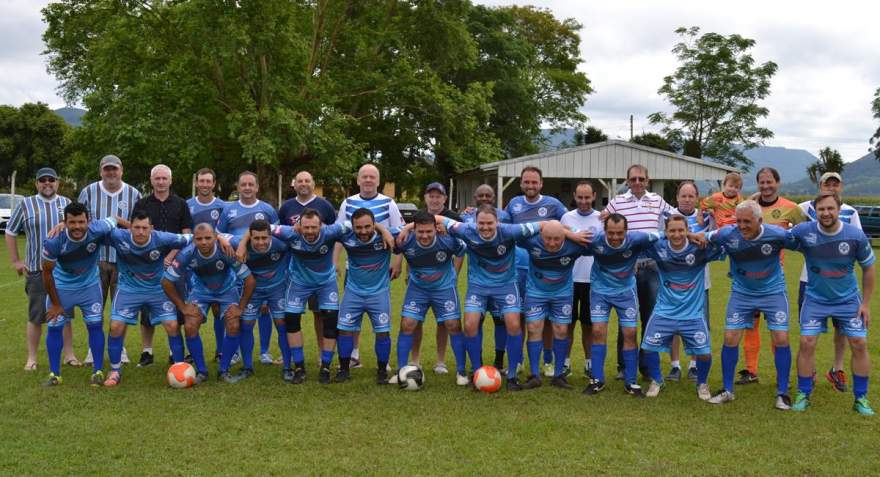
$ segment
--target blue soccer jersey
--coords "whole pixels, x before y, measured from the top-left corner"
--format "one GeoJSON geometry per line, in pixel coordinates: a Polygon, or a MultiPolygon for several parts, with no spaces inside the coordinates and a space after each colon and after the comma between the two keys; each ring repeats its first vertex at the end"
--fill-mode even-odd
{"type": "Polygon", "coordinates": [[[591,291],[599,294],[610,295],[621,294],[634,289],[636,285],[635,272],[635,264],[640,255],[659,239],[659,234],[652,232],[628,231],[623,243],[618,247],[613,247],[608,244],[604,232],[600,233],[593,237],[592,241],[587,247],[588,253],[594,256],[593,267],[591,271],[591,291]]]}
{"type": "Polygon", "coordinates": [[[705,265],[711,261],[724,259],[724,252],[720,246],[710,245],[705,248],[701,248],[689,242],[681,250],[675,250],[665,238],[655,243],[645,251],[645,255],[656,261],[660,278],[660,286],[653,311],[654,315],[676,320],[703,319],[705,312],[705,265]]]}
{"type": "Polygon", "coordinates": [[[540,230],[539,226],[531,223],[519,224],[498,224],[495,236],[490,239],[484,239],[480,236],[475,224],[466,224],[457,222],[450,219],[445,219],[444,223],[450,235],[463,240],[467,246],[468,264],[468,284],[483,287],[492,287],[516,282],[516,272],[514,261],[514,251],[517,240],[537,234],[540,230]]]}
{"type": "Polygon", "coordinates": [[[427,290],[437,290],[456,286],[457,277],[453,265],[453,256],[463,256],[466,250],[466,244],[461,240],[445,235],[438,235],[430,246],[422,246],[416,238],[414,230],[407,237],[406,241],[399,246],[399,251],[406,259],[409,266],[408,280],[410,285],[414,285],[427,290]]]}
{"type": "MultiPolygon", "coordinates": [[[[248,243],[246,264],[256,282],[256,291],[264,291],[286,286],[287,280],[286,272],[289,266],[290,257],[288,245],[282,240],[271,236],[271,242],[269,248],[263,252],[259,252],[254,249],[251,242],[248,243]]],[[[241,242],[241,238],[231,237],[230,244],[233,248],[237,249],[241,242]]]]}
{"type": "MultiPolygon", "coordinates": [[[[463,223],[476,223],[476,216],[478,208],[473,208],[468,211],[464,212],[460,214],[463,223]]],[[[512,222],[509,214],[503,209],[495,208],[497,216],[497,221],[501,223],[510,223],[512,222]]]]}
{"type": "Polygon", "coordinates": [[[863,268],[872,265],[875,259],[871,244],[861,229],[853,225],[841,222],[841,227],[835,234],[829,234],[821,230],[818,222],[813,221],[799,224],[788,232],[796,244],[796,249],[803,253],[808,273],[808,279],[805,291],[807,296],[822,303],[840,303],[859,296],[859,289],[853,263],[858,262],[863,268]]]}
{"type": "Polygon", "coordinates": [[[203,256],[199,250],[193,244],[188,246],[178,253],[170,266],[165,270],[164,278],[176,283],[189,277],[192,286],[191,293],[196,294],[216,295],[225,293],[236,287],[238,281],[250,275],[250,271],[246,265],[240,263],[233,258],[222,253],[216,243],[213,250],[208,256],[203,256]]]}
{"type": "Polygon", "coordinates": [[[45,241],[43,245],[42,258],[47,261],[57,262],[52,274],[57,289],[76,289],[88,287],[99,282],[98,263],[98,250],[100,246],[106,244],[106,238],[116,226],[116,220],[111,217],[102,219],[90,222],[84,237],[77,241],[71,239],[65,230],[55,237],[45,241]]]}
{"type": "Polygon", "coordinates": [[[705,238],[711,243],[723,246],[729,257],[730,268],[729,275],[732,279],[732,291],[752,296],[764,296],[786,292],[786,285],[780,259],[780,255],[787,242],[787,234],[785,229],[775,225],[763,224],[757,237],[751,240],[745,239],[736,225],[730,225],[708,233],[705,238]]]}
{"type": "Polygon", "coordinates": [[[518,241],[529,254],[529,269],[527,277],[526,293],[527,297],[548,298],[571,296],[573,288],[573,280],[572,271],[577,258],[583,256],[587,250],[582,246],[565,239],[562,246],[557,252],[549,252],[544,245],[544,242],[540,234],[518,241]]]}
{"type": "MultiPolygon", "coordinates": [[[[391,251],[386,245],[381,234],[374,232],[373,236],[366,242],[361,241],[354,232],[350,230],[341,236],[340,241],[347,251],[348,271],[345,287],[347,291],[352,291],[362,296],[366,296],[388,291],[390,284],[390,261],[391,251]]],[[[397,226],[389,230],[394,237],[400,230],[397,226]]]]}
{"type": "MultiPolygon", "coordinates": [[[[511,223],[517,224],[538,222],[549,220],[561,220],[562,216],[567,212],[567,208],[557,199],[553,197],[541,195],[535,202],[528,202],[524,195],[513,197],[504,210],[509,214],[511,223]]],[[[516,267],[523,269],[528,268],[528,255],[523,248],[518,248],[516,254],[516,267]]]]}
{"type": "Polygon", "coordinates": [[[218,226],[223,211],[227,204],[226,202],[215,197],[210,203],[206,204],[201,203],[197,197],[190,197],[187,201],[194,227],[199,224],[203,223],[207,223],[211,225],[216,229],[218,226]]]}
{"type": "Polygon", "coordinates": [[[126,230],[114,229],[107,239],[110,245],[116,250],[118,271],[118,284],[120,290],[131,291],[161,290],[161,280],[163,276],[164,258],[171,250],[184,248],[191,243],[192,235],[188,234],[175,234],[157,231],[153,231],[147,243],[142,246],[136,244],[132,239],[130,231],[126,230]]]}
{"type": "Polygon", "coordinates": [[[343,235],[351,230],[347,222],[322,226],[318,238],[313,242],[309,242],[291,226],[272,226],[273,235],[287,244],[292,255],[289,266],[291,283],[298,287],[316,287],[336,280],[336,268],[332,258],[334,245],[343,235]]]}
{"type": "Polygon", "coordinates": [[[249,228],[251,223],[256,220],[265,220],[272,224],[278,224],[278,214],[272,206],[265,202],[259,200],[251,205],[245,205],[238,201],[227,203],[221,215],[217,228],[218,232],[228,233],[237,237],[243,237],[249,228]]]}

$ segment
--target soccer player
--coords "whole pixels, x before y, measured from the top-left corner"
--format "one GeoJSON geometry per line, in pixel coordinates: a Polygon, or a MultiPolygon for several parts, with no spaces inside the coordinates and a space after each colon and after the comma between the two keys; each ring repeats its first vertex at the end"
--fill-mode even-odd
{"type": "Polygon", "coordinates": [[[47,295],[46,301],[48,329],[46,344],[51,371],[45,386],[61,385],[61,353],[63,344],[62,331],[67,321],[72,320],[74,307],[80,308],[88,333],[88,344],[93,357],[93,372],[90,382],[92,386],[102,386],[104,381],[103,365],[104,361],[103,300],[97,265],[99,247],[116,226],[116,218],[110,217],[89,222],[89,210],[82,203],[70,203],[64,209],[64,229],[56,236],[44,242],[42,256],[42,276],[47,295]]]}
{"type": "Polygon", "coordinates": [[[150,325],[155,326],[161,323],[167,333],[173,361],[180,362],[184,360],[183,340],[179,332],[176,309],[170,299],[166,296],[161,283],[165,258],[173,250],[179,250],[192,242],[192,235],[175,234],[154,230],[150,218],[144,210],[136,209],[132,214],[128,230],[114,229],[106,239],[116,251],[119,281],[116,293],[112,301],[111,321],[107,347],[111,370],[103,385],[110,387],[118,385],[121,380],[121,355],[124,344],[127,325],[138,324],[138,312],[145,307],[149,309],[150,325]]]}
{"type": "Polygon", "coordinates": [[[612,308],[616,310],[623,339],[622,359],[624,367],[625,392],[635,397],[645,397],[642,389],[636,382],[638,367],[638,353],[636,337],[636,329],[638,322],[639,305],[636,289],[636,260],[659,236],[656,232],[628,231],[627,217],[614,212],[605,219],[604,232],[594,237],[587,248],[594,258],[591,274],[590,309],[593,332],[591,351],[593,363],[593,377],[583,392],[587,395],[594,395],[605,389],[605,358],[607,351],[607,329],[612,308]]]}
{"type": "Polygon", "coordinates": [[[724,388],[707,402],[714,404],[721,404],[734,400],[733,388],[740,343],[745,329],[756,327],[755,312],[764,313],[775,347],[775,362],[777,374],[776,401],[775,407],[780,410],[790,410],[791,401],[788,395],[788,381],[791,364],[791,353],[788,334],[789,320],[789,310],[785,280],[780,260],[780,254],[787,243],[785,230],[779,226],[764,224],[761,206],[755,200],[746,200],[736,207],[737,226],[727,226],[709,233],[704,237],[711,243],[723,246],[729,257],[732,288],[727,307],[724,340],[722,351],[722,369],[724,388]]]}
{"type": "Polygon", "coordinates": [[[827,318],[831,317],[833,324],[848,341],[852,352],[853,391],[855,399],[853,409],[861,415],[874,415],[867,398],[870,361],[866,340],[870,314],[870,303],[875,283],[874,254],[870,242],[859,227],[840,221],[841,202],[839,195],[823,193],[812,202],[818,220],[795,226],[790,233],[797,247],[804,255],[809,275],[800,316],[800,345],[797,362],[798,390],[792,409],[802,412],[809,407],[815,372],[815,350],[819,333],[827,331],[827,318]],[[855,261],[862,267],[862,292],[860,297],[854,266],[855,261]]]}
{"type": "MultiPolygon", "coordinates": [[[[240,200],[233,202],[229,202],[224,209],[217,227],[218,232],[230,234],[236,237],[241,237],[247,232],[250,225],[254,220],[266,220],[272,224],[278,224],[278,214],[272,206],[256,197],[259,191],[259,182],[255,173],[246,170],[240,174],[236,185],[240,200]]],[[[264,307],[258,319],[258,328],[260,339],[260,363],[266,365],[270,365],[274,363],[273,357],[269,352],[273,324],[268,310],[264,307]]]]}
{"type": "Polygon", "coordinates": [[[697,396],[704,401],[712,398],[707,382],[711,364],[711,344],[708,324],[705,318],[705,267],[710,261],[723,259],[723,249],[715,244],[704,249],[686,239],[691,226],[683,215],[675,214],[667,218],[665,224],[666,238],[657,242],[646,250],[646,254],[657,262],[661,285],[655,306],[641,344],[652,380],[646,394],[647,398],[658,396],[664,384],[660,366],[659,352],[669,352],[675,335],[684,341],[686,353],[697,358],[697,396]]]}
{"type": "Polygon", "coordinates": [[[344,234],[340,241],[347,251],[348,274],[345,284],[345,291],[340,308],[338,324],[339,335],[338,340],[340,369],[334,379],[337,382],[345,382],[351,379],[350,374],[351,357],[354,346],[353,334],[360,331],[363,314],[368,313],[376,337],[374,349],[377,357],[377,384],[388,384],[388,364],[391,348],[390,329],[390,309],[391,251],[395,245],[392,236],[400,229],[385,230],[382,234],[378,233],[374,213],[368,208],[359,208],[352,215],[351,230],[344,234]]]}
{"type": "Polygon", "coordinates": [[[216,232],[210,224],[202,223],[195,227],[192,245],[183,249],[164,273],[162,284],[166,294],[178,309],[183,311],[185,318],[184,326],[186,347],[192,355],[197,372],[195,384],[200,384],[208,379],[208,371],[199,330],[208,310],[213,304],[217,304],[225,325],[225,332],[222,355],[217,376],[230,384],[242,379],[228,371],[233,354],[240,348],[240,318],[242,311],[250,300],[256,285],[255,280],[247,266],[221,253],[216,232]],[[175,282],[189,278],[191,289],[185,301],[178,291],[175,282]],[[238,284],[239,280],[243,282],[240,294],[238,284]]]}
{"type": "MultiPolygon", "coordinates": [[[[418,324],[423,322],[430,307],[433,311],[439,329],[445,329],[448,333],[456,362],[456,384],[462,386],[470,383],[465,367],[466,363],[465,345],[460,322],[461,313],[457,287],[457,276],[466,248],[464,242],[448,235],[438,236],[435,215],[427,211],[418,211],[412,225],[405,226],[413,230],[397,247],[408,262],[408,281],[401,312],[401,323],[397,346],[397,359],[398,369],[406,365],[414,342],[414,335],[418,324]]],[[[393,376],[391,382],[397,381],[393,376]]]]}
{"type": "MultiPolygon", "coordinates": [[[[536,166],[526,166],[521,170],[520,185],[523,194],[515,197],[508,203],[505,209],[511,218],[511,222],[516,224],[554,220],[560,220],[567,211],[566,207],[555,197],[541,195],[543,186],[542,171],[536,166]]],[[[543,332],[544,352],[544,374],[549,377],[554,375],[552,341],[552,329],[549,322],[547,322],[543,332]]],[[[520,293],[524,293],[526,288],[526,279],[529,263],[529,257],[523,248],[517,247],[516,256],[517,278],[520,293]]]]}

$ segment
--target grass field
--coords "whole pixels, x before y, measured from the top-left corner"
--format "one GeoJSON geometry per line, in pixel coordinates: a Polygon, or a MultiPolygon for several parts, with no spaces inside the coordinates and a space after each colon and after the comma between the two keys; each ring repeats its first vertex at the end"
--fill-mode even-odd
{"type": "MultiPolygon", "coordinates": [[[[91,388],[87,383],[90,370],[64,368],[64,385],[50,390],[39,386],[49,369],[42,344],[38,373],[23,372],[26,304],[22,281],[6,266],[0,270],[0,376],[4,384],[0,390],[0,475],[83,475],[87,474],[164,475],[238,474],[243,475],[357,474],[444,475],[582,474],[625,475],[657,474],[668,475],[870,475],[877,472],[880,418],[862,418],[850,410],[853,395],[837,393],[821,378],[808,413],[779,412],[773,408],[775,375],[766,332],[761,357],[761,384],[737,388],[737,401],[717,408],[699,401],[690,382],[670,383],[658,399],[637,400],[624,395],[621,382],[611,381],[605,392],[590,399],[579,394],[586,380],[579,375],[572,380],[579,388],[571,393],[547,386],[534,391],[481,395],[454,386],[454,375],[437,376],[428,370],[426,388],[414,394],[375,385],[371,332],[365,332],[361,347],[366,367],[355,371],[350,384],[319,386],[312,328],[306,326],[310,380],[301,387],[282,383],[278,367],[258,366],[256,378],[232,386],[213,381],[191,390],[174,390],[165,385],[163,364],[140,370],[128,364],[121,388],[91,388]]],[[[723,311],[729,290],[725,264],[713,264],[712,324],[715,361],[710,379],[712,390],[720,387],[720,348],[723,311]]],[[[801,256],[792,252],[785,260],[793,311],[801,256]]],[[[422,361],[427,370],[434,365],[433,324],[426,327],[428,340],[422,361]]],[[[73,325],[79,358],[85,356],[85,330],[79,318],[73,325]]],[[[830,363],[830,339],[820,341],[819,368],[825,370],[830,363]]],[[[140,351],[138,331],[131,327],[126,346],[133,358],[140,351]]],[[[393,285],[393,308],[398,313],[402,294],[402,280],[393,285]]],[[[167,356],[167,341],[158,332],[156,356],[167,356]]],[[[576,344],[574,370],[583,369],[582,349],[576,344]]],[[[878,385],[873,380],[869,395],[879,409],[878,385]]],[[[486,355],[491,362],[492,334],[487,325],[486,355]]],[[[213,355],[213,339],[207,338],[205,354],[213,355]]],[[[879,318],[878,300],[874,300],[873,315],[879,318]]],[[[606,370],[613,371],[612,352],[606,370]]],[[[795,325],[792,350],[797,349],[795,325]]]]}

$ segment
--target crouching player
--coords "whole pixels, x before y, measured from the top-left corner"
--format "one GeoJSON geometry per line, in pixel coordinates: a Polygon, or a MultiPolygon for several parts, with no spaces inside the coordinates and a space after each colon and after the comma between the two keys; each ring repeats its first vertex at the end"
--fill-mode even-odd
{"type": "Polygon", "coordinates": [[[827,331],[827,318],[831,317],[834,325],[849,341],[852,353],[853,390],[855,397],[853,409],[863,415],[874,415],[867,398],[870,361],[866,340],[870,316],[870,302],[873,292],[875,276],[874,267],[875,257],[870,242],[860,228],[840,221],[839,216],[842,201],[836,194],[823,194],[814,201],[818,220],[797,225],[789,232],[798,250],[804,254],[808,276],[803,305],[800,314],[800,345],[797,362],[798,378],[798,392],[792,406],[792,410],[803,411],[809,407],[815,372],[815,350],[819,333],[827,331]],[[856,261],[862,268],[862,293],[860,298],[854,267],[856,261]]]}
{"type": "Polygon", "coordinates": [[[117,386],[121,379],[121,359],[127,326],[139,324],[138,313],[144,307],[148,307],[151,325],[155,326],[161,323],[167,333],[173,361],[180,362],[184,360],[183,340],[180,334],[175,306],[162,289],[164,258],[172,250],[180,249],[192,243],[192,236],[155,231],[147,214],[141,210],[134,210],[128,230],[114,229],[106,240],[116,250],[119,282],[112,304],[110,331],[107,346],[111,369],[104,386],[117,386]]]}
{"type": "Polygon", "coordinates": [[[226,331],[223,342],[223,350],[217,377],[229,383],[237,382],[241,377],[231,375],[228,371],[232,357],[240,345],[240,319],[243,308],[250,302],[256,283],[247,266],[221,253],[215,230],[210,224],[203,223],[196,226],[193,239],[194,243],[181,251],[166,270],[161,284],[166,294],[178,309],[183,311],[186,346],[193,358],[197,372],[195,384],[200,384],[208,379],[208,372],[199,330],[211,306],[216,304],[224,321],[226,331]],[[174,284],[187,277],[192,281],[190,293],[185,302],[174,284]],[[242,292],[239,297],[237,280],[243,280],[242,292]]]}
{"type": "Polygon", "coordinates": [[[704,291],[705,265],[710,261],[723,259],[724,255],[720,247],[713,245],[703,249],[687,240],[689,227],[687,219],[681,215],[673,215],[667,218],[665,226],[665,237],[646,250],[646,255],[657,262],[661,285],[655,306],[643,337],[641,347],[645,352],[645,359],[652,381],[646,393],[646,397],[656,397],[663,386],[659,352],[670,352],[673,336],[680,336],[684,343],[686,353],[697,358],[697,396],[704,401],[712,398],[707,382],[711,364],[711,345],[707,323],[705,319],[706,296],[704,291]]]}

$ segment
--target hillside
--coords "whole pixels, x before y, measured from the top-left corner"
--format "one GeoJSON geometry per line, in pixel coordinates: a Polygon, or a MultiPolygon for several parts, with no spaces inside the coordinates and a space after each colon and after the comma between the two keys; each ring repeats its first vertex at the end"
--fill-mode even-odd
{"type": "Polygon", "coordinates": [[[58,109],[54,110],[54,112],[63,118],[67,124],[76,127],[80,126],[82,123],[82,117],[86,112],[85,110],[77,108],[69,107],[63,107],[58,109]]]}
{"type": "MultiPolygon", "coordinates": [[[[880,162],[875,157],[873,153],[869,153],[857,160],[846,164],[842,174],[845,186],[845,195],[852,196],[858,195],[863,196],[880,196],[880,162]]],[[[812,194],[816,192],[816,186],[807,177],[796,182],[783,184],[783,191],[788,194],[812,194]]]]}

